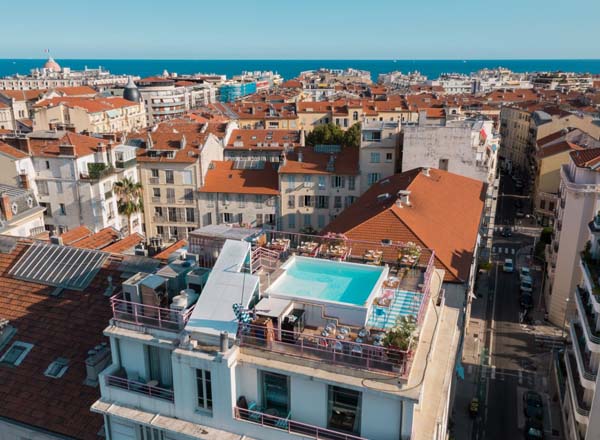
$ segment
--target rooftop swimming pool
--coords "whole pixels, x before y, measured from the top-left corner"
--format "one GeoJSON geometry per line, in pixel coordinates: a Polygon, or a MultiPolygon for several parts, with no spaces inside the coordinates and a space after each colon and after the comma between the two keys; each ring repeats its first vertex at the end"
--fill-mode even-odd
{"type": "Polygon", "coordinates": [[[313,258],[295,256],[282,265],[284,271],[268,289],[266,293],[282,296],[286,296],[299,299],[310,299],[349,304],[364,307],[375,289],[385,279],[387,270],[383,267],[343,262],[338,262],[313,258]]]}

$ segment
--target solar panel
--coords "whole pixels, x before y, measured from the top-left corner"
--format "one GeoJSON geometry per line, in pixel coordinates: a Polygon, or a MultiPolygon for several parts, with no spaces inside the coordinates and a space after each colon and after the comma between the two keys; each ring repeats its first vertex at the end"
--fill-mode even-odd
{"type": "Polygon", "coordinates": [[[340,153],[341,151],[341,145],[318,144],[314,146],[314,151],[318,153],[340,153]]]}
{"type": "Polygon", "coordinates": [[[25,253],[12,268],[9,273],[15,278],[68,289],[81,290],[85,289],[102,266],[109,254],[95,250],[81,249],[60,245],[37,243],[30,246],[25,253]]]}
{"type": "Polygon", "coordinates": [[[235,161],[234,165],[234,169],[242,170],[243,169],[264,169],[265,165],[265,161],[261,160],[251,160],[239,159],[235,161]]]}

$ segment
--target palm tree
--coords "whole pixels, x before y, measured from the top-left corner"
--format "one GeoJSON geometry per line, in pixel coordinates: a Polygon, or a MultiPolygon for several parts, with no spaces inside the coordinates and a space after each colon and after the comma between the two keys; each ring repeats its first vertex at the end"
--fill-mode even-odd
{"type": "Polygon", "coordinates": [[[126,177],[121,180],[114,183],[113,188],[118,198],[117,207],[118,205],[118,212],[122,215],[128,216],[127,217],[128,226],[129,236],[132,231],[130,219],[132,215],[143,211],[142,192],[142,185],[126,177]]]}

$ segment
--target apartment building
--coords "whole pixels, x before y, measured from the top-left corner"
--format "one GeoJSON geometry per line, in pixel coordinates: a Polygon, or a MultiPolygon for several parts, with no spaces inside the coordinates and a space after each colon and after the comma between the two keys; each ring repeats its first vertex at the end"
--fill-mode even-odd
{"type": "Polygon", "coordinates": [[[523,172],[529,167],[529,160],[527,157],[529,150],[528,145],[531,114],[529,111],[516,107],[505,106],[501,108],[500,119],[501,152],[505,165],[508,169],[514,169],[523,172]]]}
{"type": "Polygon", "coordinates": [[[7,105],[1,102],[0,103],[0,130],[6,131],[10,131],[15,129],[15,125],[12,114],[11,108],[7,105]]]}
{"type": "Polygon", "coordinates": [[[126,143],[137,147],[138,170],[143,189],[145,236],[150,237],[161,237],[166,243],[185,238],[189,232],[201,224],[199,208],[198,191],[205,183],[205,178],[211,162],[223,160],[223,142],[227,142],[234,127],[224,123],[201,123],[186,119],[180,118],[162,122],[145,131],[130,135],[126,143]]]}
{"type": "Polygon", "coordinates": [[[237,129],[232,132],[224,151],[224,156],[226,160],[254,160],[274,162],[280,162],[283,154],[286,152],[305,145],[305,138],[303,130],[273,130],[237,129]]]}
{"type": "Polygon", "coordinates": [[[294,130],[298,128],[298,118],[294,104],[282,102],[237,102],[235,103],[222,103],[211,105],[208,109],[216,114],[223,116],[236,121],[241,129],[294,130]]]}
{"type": "MultiPolygon", "coordinates": [[[[342,262],[283,254],[275,257],[279,272],[261,267],[264,247],[255,249],[246,240],[226,240],[209,275],[194,265],[194,256],[189,254],[152,273],[137,273],[123,283],[123,293],[114,298],[114,315],[104,333],[111,339],[112,363],[101,374],[101,397],[91,407],[106,418],[107,438],[133,439],[145,434],[160,438],[276,439],[327,438],[350,440],[379,439],[445,439],[448,417],[447,404],[451,389],[453,357],[458,345],[455,293],[439,294],[443,271],[433,270],[431,252],[423,249],[423,261],[389,293],[410,299],[402,317],[412,315],[420,336],[404,349],[378,345],[389,328],[374,315],[371,302],[382,294],[382,286],[397,267],[395,256],[388,266],[365,266],[361,254],[342,262]],[[322,285],[320,292],[291,293],[290,286],[308,283],[330,269],[348,279],[360,273],[369,279],[363,287],[322,285]],[[333,303],[326,300],[331,288],[347,289],[349,294],[333,303]],[[436,350],[429,354],[429,344],[435,344],[436,350]],[[254,307],[257,316],[246,315],[254,307]],[[362,298],[350,299],[360,291],[362,298]]],[[[300,236],[290,240],[289,253],[301,252],[301,242],[312,238],[300,236]]],[[[264,243],[272,243],[286,236],[268,231],[264,243]]],[[[382,248],[380,243],[371,243],[375,253],[382,248]]],[[[324,249],[335,241],[323,239],[324,249]]],[[[393,311],[388,319],[394,319],[402,313],[393,311]]]]}
{"type": "Polygon", "coordinates": [[[543,225],[552,225],[555,217],[555,209],[559,202],[558,195],[560,184],[560,171],[562,166],[570,163],[570,152],[577,150],[600,147],[600,142],[579,129],[565,129],[544,137],[537,141],[535,159],[532,171],[534,175],[533,196],[533,205],[534,211],[543,225]]]}
{"type": "Polygon", "coordinates": [[[365,191],[373,184],[382,179],[390,176],[400,171],[400,122],[365,122],[361,124],[361,136],[359,160],[361,193],[365,191]]]}
{"type": "MultiPolygon", "coordinates": [[[[124,145],[115,145],[107,140],[63,131],[36,131],[24,136],[7,137],[3,140],[12,146],[2,148],[0,152],[0,166],[3,171],[2,181],[10,184],[32,189],[40,205],[45,208],[45,225],[48,230],[60,233],[84,224],[95,232],[110,226],[124,233],[128,232],[127,218],[118,213],[117,198],[113,191],[113,185],[117,181],[127,177],[137,182],[135,148],[124,145]]],[[[141,232],[141,216],[137,214],[132,217],[132,232],[141,232]]]]}
{"type": "MultiPolygon", "coordinates": [[[[558,196],[559,202],[557,207],[555,225],[551,244],[546,247],[546,277],[544,290],[546,309],[550,321],[556,325],[563,327],[567,310],[574,307],[573,303],[567,304],[580,280],[580,255],[585,249],[590,236],[590,221],[600,210],[596,194],[600,193],[599,176],[596,170],[596,164],[600,158],[600,149],[596,148],[569,152],[570,160],[569,164],[563,165],[560,170],[560,187],[558,196]]],[[[592,247],[596,244],[592,241],[592,247]]]]}
{"type": "Polygon", "coordinates": [[[214,86],[208,83],[203,84],[188,82],[184,84],[179,84],[176,80],[165,77],[149,77],[137,81],[137,87],[146,109],[147,125],[151,125],[169,119],[180,117],[189,111],[189,110],[205,106],[216,101],[216,90],[214,86]]]}
{"type": "Polygon", "coordinates": [[[77,132],[96,133],[100,134],[109,133],[126,133],[139,130],[146,126],[146,116],[144,104],[138,102],[134,102],[118,97],[93,97],[89,98],[71,97],[54,97],[56,98],[45,99],[35,104],[33,108],[33,126],[35,130],[67,129],[77,132]]]}
{"type": "Polygon", "coordinates": [[[35,236],[45,231],[44,222],[44,208],[39,205],[33,190],[8,185],[0,183],[0,234],[21,237],[28,237],[35,236]]]}
{"type": "Polygon", "coordinates": [[[214,224],[235,224],[246,227],[253,227],[274,229],[277,225],[279,206],[278,174],[275,164],[267,161],[238,159],[226,161],[212,161],[205,177],[204,185],[199,190],[199,208],[201,215],[198,223],[203,226],[214,224]]]}
{"type": "Polygon", "coordinates": [[[37,90],[0,90],[0,104],[3,104],[10,109],[10,126],[13,128],[9,128],[9,122],[5,128],[6,129],[13,129],[17,128],[17,121],[32,118],[34,104],[43,97],[45,90],[37,90]]]}
{"type": "Polygon", "coordinates": [[[315,231],[323,229],[329,222],[354,202],[360,194],[359,149],[351,147],[344,147],[337,145],[318,145],[313,147],[304,147],[298,148],[293,152],[286,154],[284,161],[279,168],[279,186],[281,197],[280,209],[281,219],[280,226],[282,230],[291,231],[315,231]]]}

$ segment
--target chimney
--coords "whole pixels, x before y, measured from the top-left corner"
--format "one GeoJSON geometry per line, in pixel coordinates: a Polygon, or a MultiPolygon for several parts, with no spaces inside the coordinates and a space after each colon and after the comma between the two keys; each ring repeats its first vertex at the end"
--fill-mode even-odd
{"type": "Polygon", "coordinates": [[[410,201],[410,197],[411,191],[409,190],[401,190],[397,192],[398,197],[398,201],[400,201],[402,205],[410,206],[411,205],[410,201]]]}
{"type": "Polygon", "coordinates": [[[11,207],[11,203],[9,195],[6,193],[2,193],[1,196],[1,207],[2,211],[4,214],[7,221],[11,220],[13,215],[12,212],[11,207]]]}
{"type": "Polygon", "coordinates": [[[147,134],[146,144],[146,148],[148,149],[152,149],[153,147],[153,141],[152,137],[150,133],[147,134]]]}
{"type": "Polygon", "coordinates": [[[110,347],[105,342],[88,351],[88,356],[85,361],[86,367],[86,378],[84,382],[86,385],[96,387],[98,384],[99,373],[110,364],[112,359],[110,347]]]}
{"type": "Polygon", "coordinates": [[[303,156],[302,152],[299,152],[298,155],[298,162],[303,162],[303,156]]]}
{"type": "Polygon", "coordinates": [[[113,164],[112,157],[112,141],[109,141],[106,146],[106,154],[107,162],[112,165],[113,164]]]}
{"type": "Polygon", "coordinates": [[[61,236],[57,235],[52,235],[50,238],[50,240],[51,244],[60,245],[64,245],[63,239],[61,236]]]}
{"type": "Polygon", "coordinates": [[[423,175],[427,176],[428,178],[430,175],[430,168],[428,167],[423,167],[422,170],[423,175]]]}
{"type": "Polygon", "coordinates": [[[305,145],[305,131],[303,128],[300,132],[300,146],[304,147],[305,145]]]}

